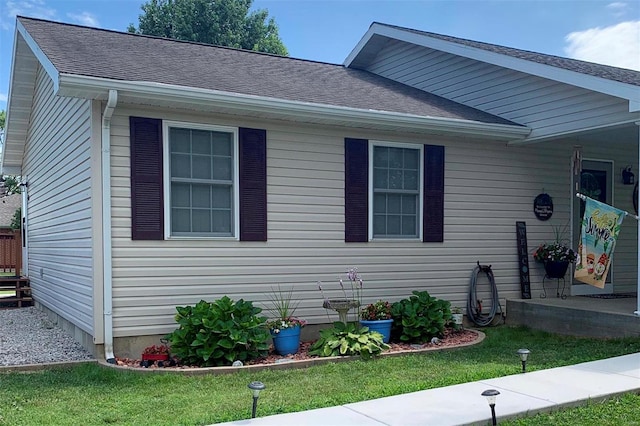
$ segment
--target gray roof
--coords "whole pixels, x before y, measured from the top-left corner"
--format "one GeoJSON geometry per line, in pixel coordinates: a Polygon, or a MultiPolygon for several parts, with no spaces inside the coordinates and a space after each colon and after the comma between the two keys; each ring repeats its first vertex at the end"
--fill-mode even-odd
{"type": "Polygon", "coordinates": [[[606,79],[623,83],[640,86],[640,72],[632,70],[599,64],[590,62],[534,52],[492,44],[444,35],[428,32],[397,26],[381,23],[376,24],[422,35],[475,48],[513,57],[529,61],[606,79]]]}
{"type": "Polygon", "coordinates": [[[129,81],[146,81],[264,97],[368,110],[374,110],[441,118],[470,120],[478,122],[500,124],[517,124],[504,119],[362,70],[347,68],[343,66],[215,46],[92,28],[29,18],[19,17],[20,22],[54,66],[60,73],[129,81]]]}

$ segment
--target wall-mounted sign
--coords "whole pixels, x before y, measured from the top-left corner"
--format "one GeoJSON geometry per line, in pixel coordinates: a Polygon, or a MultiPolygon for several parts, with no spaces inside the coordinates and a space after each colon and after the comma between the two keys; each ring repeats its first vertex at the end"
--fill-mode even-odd
{"type": "Polygon", "coordinates": [[[522,221],[517,221],[516,224],[517,241],[519,265],[519,271],[521,287],[521,294],[523,299],[531,299],[530,278],[529,271],[527,239],[526,228],[526,223],[522,221]]]}
{"type": "Polygon", "coordinates": [[[539,220],[544,221],[550,219],[553,213],[553,202],[551,196],[545,193],[541,193],[534,200],[534,214],[539,220]]]}

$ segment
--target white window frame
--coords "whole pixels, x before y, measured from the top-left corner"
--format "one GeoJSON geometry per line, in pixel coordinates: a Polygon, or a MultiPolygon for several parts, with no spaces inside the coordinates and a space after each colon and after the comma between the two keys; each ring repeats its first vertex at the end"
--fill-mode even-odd
{"type": "Polygon", "coordinates": [[[238,241],[240,237],[239,186],[239,128],[233,127],[187,122],[163,120],[163,175],[164,217],[164,233],[165,239],[180,240],[234,240],[238,241]],[[232,236],[190,236],[184,235],[176,236],[171,234],[171,198],[170,151],[169,128],[183,128],[193,130],[202,130],[228,133],[232,134],[233,152],[233,160],[232,164],[233,168],[233,195],[232,218],[233,216],[232,236]]]}
{"type": "Polygon", "coordinates": [[[423,199],[424,193],[423,187],[424,177],[424,144],[403,143],[384,141],[378,141],[370,140],[368,152],[368,207],[369,211],[368,220],[368,233],[369,241],[422,241],[423,235],[423,215],[424,203],[423,199]],[[420,169],[419,173],[418,198],[418,237],[408,237],[404,238],[398,237],[379,237],[375,238],[373,234],[373,223],[374,213],[373,209],[374,199],[373,176],[374,171],[373,162],[374,149],[376,146],[383,147],[405,148],[419,150],[419,165],[420,169]]]}

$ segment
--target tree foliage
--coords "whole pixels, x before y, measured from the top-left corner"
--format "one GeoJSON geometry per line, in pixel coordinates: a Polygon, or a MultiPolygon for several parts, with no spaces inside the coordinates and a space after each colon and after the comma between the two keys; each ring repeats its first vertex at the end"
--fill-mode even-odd
{"type": "Polygon", "coordinates": [[[134,33],[210,44],[263,52],[281,55],[289,55],[278,34],[278,27],[273,18],[268,19],[268,11],[264,9],[249,11],[254,0],[151,0],[140,6],[144,13],[139,16],[139,24],[137,29],[132,23],[128,26],[128,31],[134,33]]]}

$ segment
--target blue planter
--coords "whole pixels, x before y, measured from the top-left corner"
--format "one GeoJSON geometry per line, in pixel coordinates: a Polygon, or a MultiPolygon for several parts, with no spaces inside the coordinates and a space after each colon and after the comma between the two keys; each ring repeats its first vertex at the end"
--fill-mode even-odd
{"type": "Polygon", "coordinates": [[[387,320],[360,320],[360,324],[369,328],[370,331],[374,331],[378,332],[383,335],[383,342],[388,343],[390,339],[391,329],[392,324],[394,319],[389,319],[387,320]]]}
{"type": "Polygon", "coordinates": [[[271,336],[273,341],[275,352],[280,355],[296,354],[299,348],[301,327],[298,326],[280,330],[277,334],[271,331],[271,336]]]}

